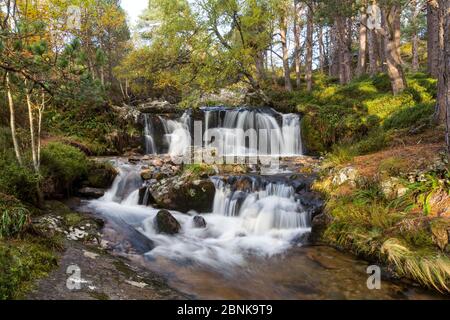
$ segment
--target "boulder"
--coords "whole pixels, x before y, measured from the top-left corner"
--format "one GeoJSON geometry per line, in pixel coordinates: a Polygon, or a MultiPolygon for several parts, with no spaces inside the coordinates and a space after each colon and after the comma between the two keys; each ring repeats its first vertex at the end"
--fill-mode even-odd
{"type": "Polygon", "coordinates": [[[106,191],[105,189],[86,187],[79,190],[78,189],[78,194],[80,197],[92,199],[97,199],[103,197],[106,191]]]}
{"type": "Polygon", "coordinates": [[[105,164],[96,164],[89,169],[88,177],[87,182],[85,185],[89,187],[102,189],[106,189],[110,188],[114,181],[118,173],[112,166],[105,164]]]}
{"type": "Polygon", "coordinates": [[[147,187],[142,187],[144,188],[139,189],[139,200],[138,204],[141,205],[147,206],[156,204],[156,202],[152,195],[148,189],[147,187]]]}
{"type": "Polygon", "coordinates": [[[215,187],[212,181],[208,179],[202,180],[190,181],[188,177],[180,177],[178,176],[161,180],[149,187],[151,194],[155,200],[157,207],[170,210],[174,210],[186,213],[192,210],[203,213],[211,212],[215,193],[215,187]]]}
{"type": "Polygon", "coordinates": [[[206,228],[207,224],[205,219],[201,216],[194,216],[193,221],[195,229],[196,228],[203,229],[201,228],[206,228]]]}
{"type": "Polygon", "coordinates": [[[155,171],[154,167],[150,167],[150,168],[142,170],[141,173],[141,178],[144,180],[148,180],[152,179],[153,175],[155,171]]]}
{"type": "Polygon", "coordinates": [[[330,215],[326,213],[323,213],[313,218],[312,223],[312,229],[310,239],[311,242],[314,243],[320,242],[322,238],[324,232],[332,221],[333,219],[330,215]]]}
{"type": "Polygon", "coordinates": [[[169,211],[165,210],[161,210],[156,215],[154,223],[156,231],[159,233],[167,234],[172,235],[178,234],[181,229],[181,225],[179,223],[172,215],[169,211]]]}
{"type": "Polygon", "coordinates": [[[394,177],[391,177],[387,179],[382,181],[381,181],[380,185],[383,193],[388,199],[394,199],[398,197],[400,197],[406,194],[408,190],[400,181],[399,179],[394,177]]]}
{"type": "Polygon", "coordinates": [[[333,179],[332,183],[337,186],[339,186],[347,182],[351,184],[355,184],[358,174],[356,169],[352,167],[347,167],[338,171],[336,175],[333,178],[333,179]]]}

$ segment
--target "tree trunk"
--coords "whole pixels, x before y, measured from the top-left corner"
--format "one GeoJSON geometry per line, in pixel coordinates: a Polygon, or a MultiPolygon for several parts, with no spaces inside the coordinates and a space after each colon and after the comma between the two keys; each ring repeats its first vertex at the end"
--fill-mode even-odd
{"type": "Polygon", "coordinates": [[[351,54],[349,46],[348,47],[349,42],[348,37],[349,35],[347,31],[346,18],[340,16],[335,18],[336,22],[337,36],[337,43],[339,55],[339,76],[341,84],[348,84],[351,80],[352,75],[351,68],[351,54]]]}
{"type": "Polygon", "coordinates": [[[444,69],[440,87],[441,92],[442,91],[441,95],[446,97],[445,105],[446,113],[446,117],[447,147],[450,155],[450,30],[450,3],[447,1],[443,1],[441,0],[445,15],[444,18],[444,30],[448,30],[445,33],[444,44],[445,42],[444,55],[444,69]]]}
{"type": "Polygon", "coordinates": [[[283,65],[284,71],[285,85],[285,89],[289,92],[293,91],[292,90],[292,85],[290,77],[289,55],[288,45],[287,40],[287,20],[286,16],[283,15],[281,18],[280,25],[280,30],[282,47],[283,55],[283,65]]]}
{"type": "Polygon", "coordinates": [[[26,99],[28,112],[30,131],[30,137],[31,147],[33,166],[36,173],[39,173],[38,159],[36,147],[36,138],[34,125],[34,121],[33,110],[30,94],[28,91],[27,86],[27,81],[25,80],[26,99]]]}
{"type": "Polygon", "coordinates": [[[379,70],[378,64],[379,60],[379,57],[377,47],[378,45],[376,32],[373,30],[369,30],[368,33],[368,41],[369,63],[369,71],[368,71],[371,76],[373,76],[377,74],[379,70]]]}
{"type": "Polygon", "coordinates": [[[262,82],[263,81],[266,79],[265,67],[264,62],[264,51],[259,51],[261,52],[258,52],[255,59],[257,78],[258,82],[262,82]]]}
{"type": "Polygon", "coordinates": [[[418,25],[418,16],[420,12],[420,7],[417,2],[417,0],[412,0],[410,5],[414,8],[413,9],[412,21],[411,21],[413,29],[412,32],[412,71],[416,73],[419,69],[419,46],[418,25]]]}
{"type": "Polygon", "coordinates": [[[448,112],[449,91],[448,90],[449,75],[447,67],[449,62],[448,48],[449,34],[449,10],[448,0],[439,0],[438,23],[439,27],[438,34],[438,46],[437,50],[439,53],[438,59],[439,63],[438,68],[438,92],[436,104],[435,121],[439,123],[446,123],[449,117],[448,112]]]}
{"type": "Polygon", "coordinates": [[[434,77],[438,77],[439,69],[438,71],[439,61],[439,15],[438,4],[437,0],[427,0],[427,31],[428,35],[427,40],[428,64],[427,65],[428,73],[434,77]]]}
{"type": "Polygon", "coordinates": [[[358,63],[356,72],[357,76],[360,76],[366,73],[366,62],[368,42],[367,41],[367,13],[365,12],[365,8],[363,9],[361,13],[361,19],[359,29],[359,46],[358,63]]]}
{"type": "Polygon", "coordinates": [[[306,63],[305,70],[306,74],[305,78],[307,86],[307,91],[311,91],[312,89],[312,75],[313,53],[313,14],[312,3],[308,3],[307,24],[306,47],[306,63]]]}
{"type": "Polygon", "coordinates": [[[11,89],[9,73],[6,73],[6,87],[8,100],[10,115],[10,125],[13,143],[15,153],[17,160],[20,165],[23,165],[19,146],[16,133],[15,120],[15,110],[11,89]]]}
{"type": "Polygon", "coordinates": [[[331,55],[330,54],[331,59],[329,71],[329,75],[332,77],[338,77],[340,72],[339,53],[337,30],[336,21],[330,31],[331,55]]]}
{"type": "Polygon", "coordinates": [[[319,25],[318,35],[319,53],[319,68],[321,73],[325,72],[324,71],[325,65],[325,48],[323,40],[323,26],[321,25],[319,25]]]}
{"type": "Polygon", "coordinates": [[[383,30],[384,36],[384,42],[387,70],[391,83],[393,93],[396,94],[401,93],[407,86],[402,66],[402,61],[400,55],[400,13],[401,9],[399,5],[395,4],[381,10],[384,18],[384,26],[383,30]]]}
{"type": "Polygon", "coordinates": [[[296,76],[296,84],[297,88],[300,88],[301,84],[301,59],[300,55],[301,49],[301,43],[300,36],[302,27],[300,21],[300,10],[301,8],[299,0],[295,0],[294,3],[295,7],[294,18],[294,32],[295,48],[294,57],[296,76]]]}

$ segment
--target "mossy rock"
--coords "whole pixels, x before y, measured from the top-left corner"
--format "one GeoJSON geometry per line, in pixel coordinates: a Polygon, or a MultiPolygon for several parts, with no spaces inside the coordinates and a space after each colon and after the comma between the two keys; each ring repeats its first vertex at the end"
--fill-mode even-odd
{"type": "Polygon", "coordinates": [[[88,174],[87,185],[93,188],[108,189],[112,184],[114,180],[117,175],[117,171],[115,170],[113,166],[108,163],[97,163],[91,162],[88,169],[88,174]]]}

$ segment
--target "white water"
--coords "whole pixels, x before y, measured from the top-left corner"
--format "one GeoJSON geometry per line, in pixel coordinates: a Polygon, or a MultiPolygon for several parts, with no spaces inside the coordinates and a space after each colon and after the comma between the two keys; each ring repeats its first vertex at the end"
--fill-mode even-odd
{"type": "Polygon", "coordinates": [[[145,125],[144,128],[144,132],[145,148],[146,154],[156,154],[157,152],[154,140],[154,131],[151,119],[150,120],[150,115],[146,114],[144,116],[145,125]]]}
{"type": "Polygon", "coordinates": [[[310,231],[310,217],[294,199],[294,189],[282,184],[268,184],[264,187],[258,188],[248,194],[241,194],[242,202],[236,200],[236,192],[232,192],[229,186],[219,180],[216,181],[217,192],[214,201],[214,212],[202,215],[207,223],[207,229],[196,229],[193,225],[193,215],[187,215],[172,211],[173,216],[179,221],[182,227],[181,234],[174,236],[169,236],[156,233],[153,222],[156,215],[159,210],[148,207],[138,205],[139,196],[138,191],[143,182],[137,179],[140,168],[136,166],[121,164],[119,168],[120,173],[112,187],[103,198],[89,202],[88,207],[105,216],[118,218],[133,226],[154,242],[156,246],[152,251],[147,253],[148,257],[162,256],[179,261],[189,261],[208,265],[212,267],[221,268],[227,265],[241,265],[245,263],[247,254],[270,256],[281,253],[291,247],[294,239],[303,234],[310,231]]]}
{"type": "MultiPolygon", "coordinates": [[[[295,114],[280,114],[270,109],[265,110],[259,109],[252,110],[246,109],[225,110],[220,109],[205,109],[203,123],[204,128],[203,147],[216,148],[221,156],[252,156],[261,155],[284,156],[293,156],[302,155],[300,117],[295,114]],[[253,133],[256,139],[249,139],[253,133]]],[[[168,120],[159,116],[169,147],[168,154],[175,156],[184,156],[192,144],[191,129],[191,117],[188,110],[177,120],[168,120]]],[[[156,150],[153,137],[146,137],[153,132],[151,121],[146,115],[145,122],[146,150],[152,150],[156,150]]]]}

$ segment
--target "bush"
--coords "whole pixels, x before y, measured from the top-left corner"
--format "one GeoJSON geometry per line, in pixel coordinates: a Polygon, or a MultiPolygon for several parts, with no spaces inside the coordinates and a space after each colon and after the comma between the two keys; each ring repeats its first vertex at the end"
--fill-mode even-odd
{"type": "Polygon", "coordinates": [[[16,161],[14,155],[8,153],[0,154],[0,193],[12,195],[25,202],[33,204],[37,202],[37,189],[39,181],[39,176],[30,168],[20,166],[16,161]]]}
{"type": "Polygon", "coordinates": [[[74,184],[81,181],[86,176],[88,169],[88,158],[80,151],[77,148],[60,143],[49,143],[42,151],[42,170],[43,176],[47,179],[51,179],[56,185],[58,190],[64,190],[70,193],[74,184]]]}
{"type": "Polygon", "coordinates": [[[362,155],[378,151],[383,149],[387,144],[387,139],[388,141],[387,135],[384,131],[380,129],[376,129],[371,131],[368,136],[364,138],[360,141],[356,143],[354,147],[358,155],[362,155]]]}
{"type": "Polygon", "coordinates": [[[0,239],[14,236],[21,233],[28,224],[30,220],[30,214],[29,210],[16,199],[13,197],[8,196],[0,193],[0,239]]]}
{"type": "Polygon", "coordinates": [[[391,129],[400,129],[413,127],[424,126],[430,124],[430,120],[434,112],[434,106],[431,104],[419,104],[408,108],[404,108],[393,113],[390,117],[386,119],[383,125],[384,129],[388,130],[391,129]]]}

